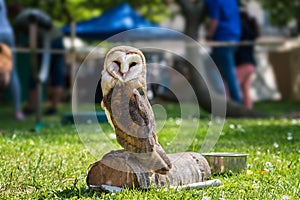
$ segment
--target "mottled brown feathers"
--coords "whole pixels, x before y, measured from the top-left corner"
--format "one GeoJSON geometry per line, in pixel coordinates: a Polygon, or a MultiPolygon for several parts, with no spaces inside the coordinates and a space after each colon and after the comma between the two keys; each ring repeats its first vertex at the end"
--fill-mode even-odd
{"type": "Polygon", "coordinates": [[[104,68],[102,75],[101,85],[103,93],[103,99],[102,106],[105,110],[108,119],[110,123],[115,130],[118,143],[127,151],[135,154],[137,159],[152,171],[163,174],[166,174],[171,168],[171,163],[164,150],[158,142],[155,130],[155,121],[153,111],[146,94],[146,67],[145,58],[141,51],[133,47],[121,46],[112,49],[107,53],[104,64],[104,68]]]}

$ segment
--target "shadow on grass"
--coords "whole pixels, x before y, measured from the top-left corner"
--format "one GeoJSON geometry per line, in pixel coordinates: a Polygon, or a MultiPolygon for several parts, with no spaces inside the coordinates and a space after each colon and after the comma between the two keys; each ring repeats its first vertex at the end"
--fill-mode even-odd
{"type": "MultiPolygon", "coordinates": [[[[262,111],[269,114],[269,115],[277,117],[284,117],[290,114],[295,112],[300,113],[300,102],[295,100],[294,101],[290,100],[291,101],[263,101],[255,103],[254,108],[255,106],[255,109],[262,111]]],[[[299,114],[298,116],[300,116],[299,114]]]]}
{"type": "MultiPolygon", "coordinates": [[[[99,198],[104,196],[106,194],[103,192],[98,191],[91,189],[86,188],[88,187],[69,187],[71,188],[67,188],[61,191],[53,191],[53,192],[50,196],[50,198],[69,199],[80,198],[99,198]]],[[[49,198],[49,196],[42,195],[38,198],[41,199],[49,198]]]]}

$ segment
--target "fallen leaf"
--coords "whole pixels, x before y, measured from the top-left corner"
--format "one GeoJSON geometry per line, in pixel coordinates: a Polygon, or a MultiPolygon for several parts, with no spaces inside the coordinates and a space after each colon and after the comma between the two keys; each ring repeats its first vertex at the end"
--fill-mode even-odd
{"type": "Polygon", "coordinates": [[[264,169],[260,171],[260,174],[264,174],[263,175],[268,173],[268,170],[264,169]]]}

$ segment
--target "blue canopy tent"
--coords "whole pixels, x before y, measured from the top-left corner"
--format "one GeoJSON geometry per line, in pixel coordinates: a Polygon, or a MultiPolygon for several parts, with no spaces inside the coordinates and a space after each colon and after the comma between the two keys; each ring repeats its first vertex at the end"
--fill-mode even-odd
{"type": "MultiPolygon", "coordinates": [[[[89,20],[78,22],[75,29],[77,36],[84,39],[91,40],[103,40],[107,39],[112,36],[119,34],[112,39],[118,41],[128,41],[147,40],[160,39],[158,40],[167,39],[178,39],[182,37],[180,33],[167,29],[161,28],[156,24],[148,21],[140,15],[127,3],[123,3],[103,13],[101,16],[93,18],[89,20]],[[136,29],[133,31],[129,31],[127,30],[136,29]],[[127,32],[120,34],[119,33],[123,32],[128,31],[127,32]]],[[[62,27],[62,30],[65,35],[69,35],[71,30],[70,26],[69,25],[62,27]]]]}
{"type": "MultiPolygon", "coordinates": [[[[123,3],[105,12],[100,16],[87,20],[76,23],[75,31],[77,36],[83,39],[90,40],[106,40],[109,42],[129,42],[155,40],[171,40],[183,38],[181,33],[164,28],[160,28],[157,24],[150,22],[136,12],[128,3],[123,3]]],[[[106,122],[105,114],[102,112],[96,112],[96,118],[89,112],[82,112],[84,113],[68,114],[64,115],[62,121],[65,123],[73,123],[75,119],[78,122],[82,122],[94,119],[93,121],[106,122]]],[[[66,35],[70,35],[71,27],[68,25],[62,28],[62,32],[66,35]]],[[[97,94],[102,94],[102,92],[97,92],[97,94]]],[[[94,98],[103,98],[97,96],[94,98]]],[[[100,86],[98,90],[101,90],[100,86]]],[[[97,102],[101,102],[98,99],[97,102]]],[[[145,54],[146,58],[148,56],[145,54]]],[[[98,84],[99,87],[99,81],[98,84]]]]}

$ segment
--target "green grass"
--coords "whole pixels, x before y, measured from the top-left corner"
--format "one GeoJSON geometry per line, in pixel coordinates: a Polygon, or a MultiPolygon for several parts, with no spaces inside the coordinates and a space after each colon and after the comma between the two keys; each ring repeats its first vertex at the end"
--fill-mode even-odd
{"type": "MultiPolygon", "coordinates": [[[[247,171],[237,174],[213,176],[223,181],[221,186],[212,188],[176,191],[175,189],[163,189],[152,188],[148,191],[134,190],[126,190],[122,193],[101,193],[86,189],[85,177],[87,169],[90,163],[100,159],[101,155],[90,154],[73,125],[62,126],[58,117],[45,117],[44,121],[49,125],[44,127],[38,132],[29,131],[34,125],[34,117],[29,117],[23,122],[16,122],[10,117],[12,112],[9,107],[4,107],[0,113],[0,128],[2,132],[0,136],[0,199],[126,199],[235,199],[300,199],[300,119],[275,118],[265,119],[227,119],[219,139],[213,150],[217,151],[249,153],[247,171]]],[[[181,138],[180,142],[172,143],[175,136],[185,136],[186,132],[177,133],[178,122],[180,115],[178,106],[173,104],[165,104],[169,118],[166,122],[165,127],[159,135],[159,140],[169,153],[184,149],[191,151],[199,151],[209,123],[210,117],[206,114],[201,118],[199,129],[192,142],[181,138]]],[[[299,102],[268,102],[255,105],[261,110],[276,115],[299,110],[299,102]]],[[[109,137],[113,131],[106,125],[100,126],[109,137]]],[[[61,107],[62,112],[69,110],[69,105],[61,107]]],[[[180,123],[195,123],[191,120],[184,120],[180,123]]],[[[114,138],[106,137],[110,140],[115,144],[114,138]]],[[[93,137],[98,141],[96,133],[93,137]]],[[[100,138],[99,146],[103,145],[100,138]]],[[[110,148],[117,148],[116,144],[110,148]]]]}

